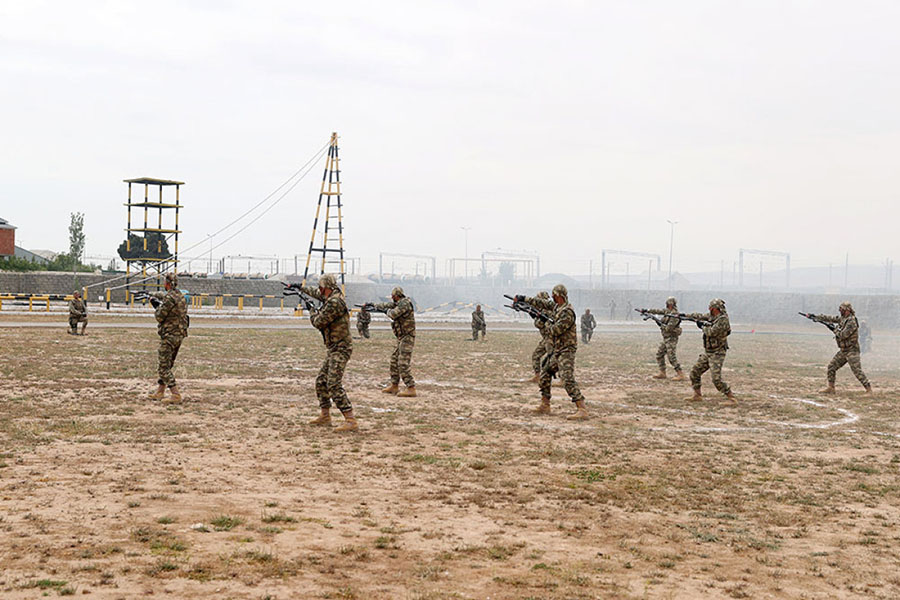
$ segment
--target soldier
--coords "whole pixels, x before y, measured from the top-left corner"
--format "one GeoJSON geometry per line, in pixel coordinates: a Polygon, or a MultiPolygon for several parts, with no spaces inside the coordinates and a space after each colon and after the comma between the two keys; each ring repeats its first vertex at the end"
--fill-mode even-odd
{"type": "Polygon", "coordinates": [[[362,337],[367,339],[370,338],[369,327],[371,320],[371,314],[364,305],[363,307],[362,305],[357,316],[357,330],[362,337]]]}
{"type": "Polygon", "coordinates": [[[479,331],[483,342],[486,334],[486,320],[480,304],[478,304],[472,314],[472,324],[473,341],[478,341],[479,331]]]}
{"type": "Polygon", "coordinates": [[[676,347],[682,331],[680,326],[681,320],[678,316],[678,312],[676,298],[670,296],[666,301],[666,309],[648,309],[644,312],[657,315],[662,315],[660,330],[663,338],[658,347],[656,358],[660,372],[652,377],[656,379],[666,379],[666,356],[668,356],[669,362],[675,370],[674,380],[681,381],[686,379],[676,356],[676,347]]]}
{"type": "MultiPolygon", "coordinates": [[[[537,384],[540,380],[541,366],[542,358],[548,353],[552,351],[552,343],[549,337],[548,326],[547,322],[539,318],[534,318],[534,326],[541,332],[541,340],[537,345],[532,355],[532,361],[534,376],[530,381],[537,384]]],[[[535,297],[543,300],[550,300],[550,295],[545,291],[541,291],[535,297]]]]}
{"type": "Polygon", "coordinates": [[[595,318],[591,313],[589,307],[581,317],[580,323],[581,331],[581,335],[583,343],[589,343],[592,337],[596,324],[595,318]]]}
{"type": "Polygon", "coordinates": [[[626,320],[630,321],[632,320],[633,306],[632,302],[629,299],[626,303],[625,316],[626,320]]]}
{"type": "Polygon", "coordinates": [[[383,393],[394,394],[400,397],[417,397],[415,382],[410,370],[411,359],[415,341],[415,326],[414,307],[410,299],[405,296],[401,287],[395,287],[391,293],[392,302],[374,304],[377,311],[384,311],[392,323],[392,330],[396,337],[396,345],[391,357],[390,368],[391,384],[382,390],[383,393]],[[399,391],[399,383],[402,378],[407,390],[399,391]]]}
{"type": "Polygon", "coordinates": [[[72,299],[69,304],[69,325],[70,329],[68,333],[73,335],[77,334],[77,324],[82,322],[81,335],[85,335],[85,331],[87,323],[87,311],[86,304],[82,299],[80,292],[74,291],[72,299]]]}
{"type": "Polygon", "coordinates": [[[166,291],[164,295],[157,294],[155,304],[155,317],[158,323],[158,333],[160,337],[160,344],[158,354],[158,390],[148,397],[153,400],[163,400],[166,387],[170,389],[170,399],[166,402],[175,403],[181,402],[182,398],[177,386],[172,370],[181,345],[183,340],[188,334],[188,326],[187,305],[184,297],[177,287],[177,279],[175,273],[168,273],[165,278],[164,287],[166,291]]]}
{"type": "Polygon", "coordinates": [[[611,321],[615,320],[615,317],[616,303],[614,299],[611,299],[609,305],[610,315],[610,319],[611,321]]]}
{"type": "Polygon", "coordinates": [[[553,374],[558,372],[566,391],[576,406],[576,411],[566,418],[571,419],[588,419],[584,398],[574,378],[575,358],[577,347],[577,336],[576,315],[567,297],[567,290],[564,285],[559,284],[552,289],[552,300],[517,296],[516,300],[523,301],[541,310],[553,312],[554,323],[547,326],[548,333],[552,346],[552,352],[549,357],[543,359],[539,383],[542,396],[540,405],[534,412],[538,414],[550,414],[551,385],[553,374]]]}
{"type": "Polygon", "coordinates": [[[321,308],[310,313],[311,324],[321,331],[326,348],[326,358],[315,380],[315,388],[321,412],[320,416],[310,422],[310,425],[331,426],[331,410],[332,400],[344,417],[345,422],[336,428],[336,432],[354,431],[358,429],[351,404],[343,387],[342,380],[346,366],[352,354],[352,343],[350,331],[350,317],[348,308],[334,276],[330,274],[323,274],[319,279],[317,288],[302,286],[299,291],[323,302],[321,308]]]}
{"type": "Polygon", "coordinates": [[[852,306],[849,302],[842,302],[839,307],[840,316],[818,315],[813,315],[822,321],[837,324],[834,330],[835,338],[839,348],[827,367],[827,387],[820,392],[826,394],[835,394],[835,383],[837,370],[849,362],[851,370],[865,389],[867,395],[872,393],[871,385],[862,369],[860,360],[859,325],[852,306]]]}
{"type": "Polygon", "coordinates": [[[691,313],[686,316],[706,322],[702,327],[703,333],[704,352],[700,355],[690,374],[694,395],[688,400],[695,401],[702,401],[701,388],[701,376],[705,371],[710,370],[713,383],[718,391],[724,394],[727,399],[726,405],[734,405],[736,401],[729,385],[722,380],[722,369],[728,347],[727,338],[731,332],[729,319],[725,309],[725,301],[717,298],[710,301],[709,308],[709,313],[691,313]]]}
{"type": "Polygon", "coordinates": [[[861,320],[859,323],[859,333],[860,349],[861,353],[866,353],[871,350],[872,340],[871,330],[866,320],[861,320]]]}

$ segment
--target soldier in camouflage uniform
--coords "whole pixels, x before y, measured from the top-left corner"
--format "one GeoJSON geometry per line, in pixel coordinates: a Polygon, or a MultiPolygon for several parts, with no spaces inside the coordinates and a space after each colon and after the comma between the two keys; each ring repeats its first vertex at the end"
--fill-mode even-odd
{"type": "Polygon", "coordinates": [[[486,333],[486,323],[485,316],[481,308],[481,305],[476,305],[476,309],[472,314],[472,324],[473,341],[477,341],[479,333],[480,331],[482,341],[484,340],[486,333]]]}
{"type": "Polygon", "coordinates": [[[834,332],[839,349],[832,359],[827,368],[827,387],[820,392],[834,395],[837,370],[849,363],[852,372],[863,386],[868,394],[872,393],[871,385],[861,367],[859,337],[859,325],[852,306],[849,302],[843,302],[839,307],[840,316],[818,315],[813,315],[822,321],[836,324],[834,332]]]}
{"type": "MultiPolygon", "coordinates": [[[[539,383],[540,379],[542,357],[552,351],[552,343],[549,336],[548,327],[548,323],[540,318],[534,318],[534,326],[541,332],[541,339],[535,348],[532,355],[532,362],[534,375],[530,381],[534,383],[539,383]]],[[[541,291],[535,297],[543,300],[550,300],[550,295],[545,291],[541,291]]]]}
{"type": "Polygon", "coordinates": [[[552,289],[552,300],[533,297],[516,296],[516,300],[523,301],[540,310],[553,312],[554,323],[547,326],[549,336],[552,346],[552,354],[543,360],[539,383],[542,396],[540,405],[534,412],[538,414],[550,414],[551,385],[553,374],[558,373],[566,390],[576,407],[576,412],[568,416],[569,419],[588,419],[584,398],[574,378],[575,358],[577,347],[577,326],[575,312],[568,300],[566,287],[560,283],[552,289]]]}
{"type": "Polygon", "coordinates": [[[705,371],[710,370],[713,383],[718,391],[724,394],[727,398],[726,405],[733,405],[737,402],[728,384],[722,380],[722,370],[728,346],[727,338],[731,331],[729,318],[726,312],[724,300],[716,298],[710,301],[709,308],[709,313],[690,313],[686,316],[706,322],[702,327],[703,334],[704,352],[699,357],[690,374],[694,395],[688,400],[695,401],[702,401],[701,388],[701,376],[705,371]]]}
{"type": "Polygon", "coordinates": [[[580,323],[581,335],[583,343],[590,343],[596,324],[596,318],[591,314],[590,309],[585,309],[585,313],[581,316],[580,323]]]}
{"type": "Polygon", "coordinates": [[[82,300],[80,292],[73,292],[73,297],[69,304],[69,324],[70,330],[67,332],[73,335],[77,334],[77,324],[82,322],[81,335],[85,335],[85,331],[87,323],[87,310],[85,302],[82,300]]]}
{"type": "Polygon", "coordinates": [[[158,302],[155,311],[155,317],[158,323],[158,333],[160,337],[160,344],[158,354],[158,388],[156,392],[150,395],[150,399],[163,400],[166,387],[170,389],[170,396],[167,402],[176,403],[181,402],[182,398],[176,384],[175,378],[172,372],[173,366],[184,338],[188,336],[188,325],[187,306],[185,298],[177,287],[177,279],[174,273],[168,273],[165,278],[164,287],[166,291],[164,295],[159,293],[154,296],[158,302]]]}
{"type": "Polygon", "coordinates": [[[370,338],[369,326],[371,322],[371,314],[363,305],[358,312],[356,325],[359,333],[362,337],[367,339],[370,338]]]}
{"type": "Polygon", "coordinates": [[[676,350],[679,338],[682,333],[681,322],[678,313],[676,298],[670,296],[666,301],[666,309],[648,309],[644,312],[656,315],[662,315],[660,330],[663,338],[658,347],[656,358],[660,372],[652,377],[656,379],[666,379],[666,356],[675,371],[674,380],[681,381],[685,379],[682,369],[676,355],[676,350]]]}
{"type": "Polygon", "coordinates": [[[392,330],[396,337],[396,345],[391,357],[390,368],[391,385],[381,390],[385,393],[394,394],[400,397],[413,397],[417,395],[415,382],[410,369],[411,359],[415,341],[415,326],[414,307],[411,300],[405,296],[402,288],[396,287],[391,291],[392,302],[375,304],[375,310],[384,311],[392,323],[392,330]],[[400,391],[399,384],[401,377],[407,389],[400,391]]]}
{"type": "Polygon", "coordinates": [[[319,279],[317,288],[302,286],[299,290],[308,296],[318,299],[323,303],[320,309],[310,313],[311,324],[322,332],[322,336],[327,350],[325,361],[320,369],[315,382],[315,388],[321,412],[320,416],[309,423],[313,425],[331,426],[330,408],[333,401],[345,418],[345,422],[334,430],[340,432],[357,430],[358,426],[349,400],[343,387],[342,380],[346,365],[352,355],[352,343],[350,331],[350,317],[348,308],[334,276],[330,274],[324,274],[319,279]]]}

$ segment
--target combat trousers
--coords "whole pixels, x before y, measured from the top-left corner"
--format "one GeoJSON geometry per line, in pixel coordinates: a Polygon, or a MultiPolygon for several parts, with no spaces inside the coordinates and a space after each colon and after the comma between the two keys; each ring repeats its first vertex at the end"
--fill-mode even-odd
{"type": "Polygon", "coordinates": [[[678,341],[678,336],[672,337],[664,337],[659,346],[657,351],[656,358],[658,364],[661,371],[665,371],[666,367],[665,359],[668,355],[669,362],[676,371],[680,371],[681,367],[676,356],[676,349],[678,341]]]}
{"type": "Polygon", "coordinates": [[[844,351],[840,350],[834,355],[827,368],[827,379],[829,386],[834,386],[838,369],[849,363],[852,372],[863,386],[867,388],[871,385],[861,367],[860,352],[856,350],[844,351]]]}
{"type": "Polygon", "coordinates": [[[699,391],[701,387],[701,377],[707,370],[711,371],[712,382],[718,391],[724,394],[728,394],[731,390],[729,385],[722,380],[722,370],[726,354],[726,350],[720,350],[716,352],[705,352],[701,354],[692,369],[690,375],[692,386],[695,390],[699,391]]]}
{"type": "Polygon", "coordinates": [[[576,382],[574,375],[576,350],[570,349],[558,352],[554,352],[548,360],[544,361],[540,375],[539,383],[542,397],[550,398],[552,378],[554,373],[558,374],[568,395],[573,402],[585,400],[576,382]]]}
{"type": "Polygon", "coordinates": [[[477,326],[473,326],[472,329],[473,337],[473,341],[477,341],[479,332],[481,332],[483,340],[486,334],[486,328],[482,328],[477,326]]]}
{"type": "Polygon", "coordinates": [[[329,348],[324,362],[318,373],[315,383],[316,394],[319,401],[320,409],[330,409],[332,401],[342,413],[352,410],[352,406],[344,389],[342,381],[346,365],[350,358],[353,349],[339,348],[333,350],[329,348]]]}
{"type": "Polygon", "coordinates": [[[593,334],[593,330],[591,329],[582,329],[581,332],[582,341],[585,343],[589,343],[591,339],[593,334]]]}
{"type": "Polygon", "coordinates": [[[77,330],[77,324],[82,323],[87,324],[87,317],[69,317],[69,324],[70,328],[73,332],[77,330]]]}
{"type": "Polygon", "coordinates": [[[370,338],[369,328],[368,324],[365,325],[357,324],[357,327],[358,331],[362,337],[367,339],[370,338]]]}
{"type": "Polygon", "coordinates": [[[542,338],[534,350],[532,356],[533,373],[538,374],[541,372],[541,358],[549,351],[546,339],[542,338]]]}
{"type": "Polygon", "coordinates": [[[415,335],[406,335],[397,338],[394,350],[391,357],[390,366],[391,383],[395,385],[399,383],[401,379],[407,387],[415,387],[415,382],[410,370],[411,359],[415,341],[415,335]]]}
{"type": "Polygon", "coordinates": [[[177,356],[184,337],[176,335],[161,336],[158,354],[158,384],[166,386],[170,388],[176,385],[175,377],[172,372],[175,360],[177,356]]]}

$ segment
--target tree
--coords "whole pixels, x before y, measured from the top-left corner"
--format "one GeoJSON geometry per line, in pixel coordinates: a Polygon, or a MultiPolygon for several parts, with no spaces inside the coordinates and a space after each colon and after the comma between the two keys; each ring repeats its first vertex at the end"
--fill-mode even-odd
{"type": "Polygon", "coordinates": [[[130,234],[128,240],[122,242],[118,248],[118,254],[123,260],[134,259],[167,259],[172,256],[169,251],[166,238],[160,232],[149,232],[146,235],[147,247],[144,251],[144,237],[134,234],[130,234]]]}
{"type": "Polygon", "coordinates": [[[501,285],[505,285],[509,284],[514,280],[515,274],[515,265],[511,262],[502,262],[499,267],[498,270],[500,282],[501,285]]]}
{"type": "Polygon", "coordinates": [[[85,245],[84,224],[84,217],[83,213],[70,213],[69,238],[69,255],[72,261],[72,266],[75,267],[80,264],[85,245]]]}

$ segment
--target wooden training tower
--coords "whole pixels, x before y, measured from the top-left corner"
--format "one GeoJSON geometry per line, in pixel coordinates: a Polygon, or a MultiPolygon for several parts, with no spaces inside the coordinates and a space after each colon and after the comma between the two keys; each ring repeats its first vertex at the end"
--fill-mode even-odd
{"type": "Polygon", "coordinates": [[[338,133],[332,133],[324,171],[302,283],[305,285],[314,259],[319,262],[318,275],[324,274],[328,265],[336,265],[335,274],[339,273],[342,292],[346,293],[345,286],[345,265],[343,241],[342,210],[339,149],[338,144],[338,133]],[[316,245],[318,227],[323,205],[323,198],[325,202],[324,225],[319,246],[316,245]]]}

